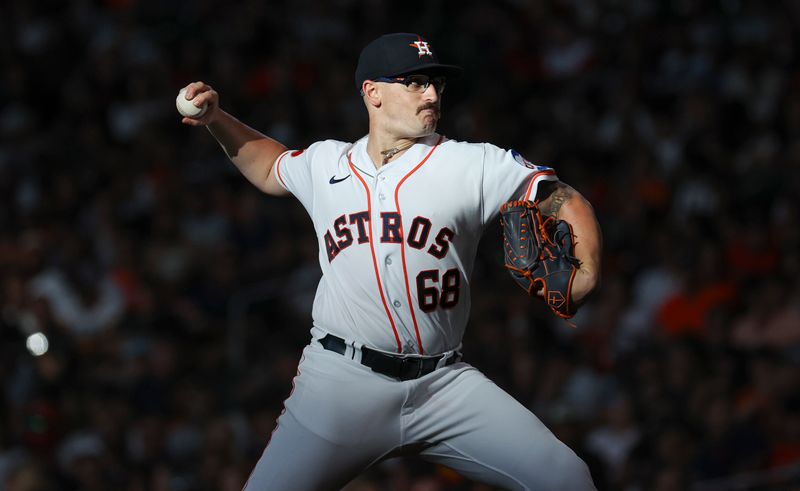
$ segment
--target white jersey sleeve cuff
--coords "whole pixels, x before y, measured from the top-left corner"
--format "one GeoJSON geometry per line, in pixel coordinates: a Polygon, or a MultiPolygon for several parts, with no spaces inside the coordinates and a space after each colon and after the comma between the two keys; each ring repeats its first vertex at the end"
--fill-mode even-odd
{"type": "Polygon", "coordinates": [[[281,162],[285,156],[293,150],[286,150],[277,157],[274,166],[275,164],[276,175],[278,183],[287,191],[291,192],[291,189],[287,186],[283,176],[281,172],[281,168],[280,166],[281,162]]]}

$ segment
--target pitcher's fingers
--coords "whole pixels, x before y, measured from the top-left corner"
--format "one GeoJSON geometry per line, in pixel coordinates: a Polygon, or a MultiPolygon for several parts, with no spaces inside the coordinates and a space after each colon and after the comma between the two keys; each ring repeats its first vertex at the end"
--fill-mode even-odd
{"type": "Polygon", "coordinates": [[[204,119],[197,119],[186,117],[182,117],[184,118],[180,121],[184,124],[192,126],[203,126],[207,123],[202,120],[204,119]]]}
{"type": "Polygon", "coordinates": [[[208,85],[201,81],[197,81],[192,83],[191,83],[186,86],[186,98],[191,101],[197,94],[213,90],[211,86],[208,85]]]}
{"type": "Polygon", "coordinates": [[[210,105],[216,104],[216,101],[218,97],[216,92],[212,90],[198,92],[190,101],[197,107],[202,107],[203,103],[207,103],[210,105]]]}

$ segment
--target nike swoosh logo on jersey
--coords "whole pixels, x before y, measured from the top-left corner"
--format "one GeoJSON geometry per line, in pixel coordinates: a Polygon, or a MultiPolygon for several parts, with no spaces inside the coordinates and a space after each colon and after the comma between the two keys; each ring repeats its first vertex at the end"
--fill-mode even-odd
{"type": "Polygon", "coordinates": [[[335,175],[331,177],[329,183],[331,184],[335,184],[339,182],[343,181],[350,177],[350,174],[349,174],[343,178],[339,179],[336,179],[335,175]]]}

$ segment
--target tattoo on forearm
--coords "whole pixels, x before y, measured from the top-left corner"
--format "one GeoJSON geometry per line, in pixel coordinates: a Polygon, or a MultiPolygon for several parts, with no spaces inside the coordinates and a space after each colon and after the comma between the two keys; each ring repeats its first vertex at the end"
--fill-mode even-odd
{"type": "Polygon", "coordinates": [[[548,188],[548,196],[540,202],[540,209],[544,215],[558,218],[558,214],[563,204],[569,199],[572,194],[572,188],[565,184],[560,182],[556,182],[548,188]]]}

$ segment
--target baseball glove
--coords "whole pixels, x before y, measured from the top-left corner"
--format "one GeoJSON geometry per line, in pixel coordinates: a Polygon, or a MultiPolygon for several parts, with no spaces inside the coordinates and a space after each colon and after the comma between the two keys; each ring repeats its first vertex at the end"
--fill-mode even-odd
{"type": "Polygon", "coordinates": [[[543,217],[536,203],[529,201],[509,201],[500,208],[504,239],[505,266],[516,281],[530,296],[541,292],[541,296],[553,313],[563,318],[571,318],[577,310],[571,300],[571,289],[576,272],[581,263],[574,255],[575,243],[571,225],[563,220],[558,220],[553,217],[543,217]]]}

